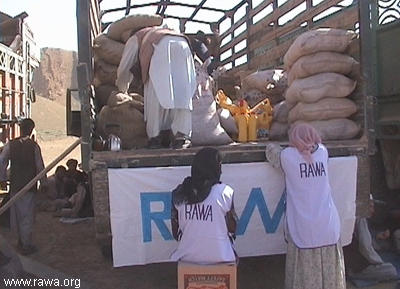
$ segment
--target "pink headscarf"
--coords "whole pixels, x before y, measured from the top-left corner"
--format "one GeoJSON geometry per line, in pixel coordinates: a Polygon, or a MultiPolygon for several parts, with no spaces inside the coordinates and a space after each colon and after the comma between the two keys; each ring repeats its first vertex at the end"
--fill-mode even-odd
{"type": "Polygon", "coordinates": [[[321,138],[316,130],[310,125],[306,123],[300,123],[293,126],[289,132],[289,145],[296,148],[303,156],[306,161],[311,162],[312,160],[311,153],[314,145],[320,143],[321,143],[321,138]]]}

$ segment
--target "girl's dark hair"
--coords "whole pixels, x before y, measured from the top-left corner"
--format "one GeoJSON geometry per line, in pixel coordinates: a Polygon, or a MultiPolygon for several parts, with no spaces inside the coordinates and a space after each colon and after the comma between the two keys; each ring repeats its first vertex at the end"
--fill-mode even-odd
{"type": "Polygon", "coordinates": [[[195,155],[191,169],[191,177],[186,177],[182,184],[179,185],[173,192],[173,203],[178,205],[182,203],[191,204],[202,202],[207,198],[211,190],[212,186],[220,182],[221,168],[221,156],[218,150],[214,148],[203,148],[195,155]]]}

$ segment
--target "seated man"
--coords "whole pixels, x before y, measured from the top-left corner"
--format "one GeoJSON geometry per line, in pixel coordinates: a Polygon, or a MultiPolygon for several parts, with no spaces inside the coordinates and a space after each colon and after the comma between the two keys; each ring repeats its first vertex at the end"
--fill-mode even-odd
{"type": "Polygon", "coordinates": [[[55,216],[64,217],[70,218],[87,217],[93,216],[93,213],[91,205],[91,200],[85,184],[81,183],[76,185],[76,192],[72,194],[71,198],[60,199],[55,201],[57,209],[55,216]]]}
{"type": "Polygon", "coordinates": [[[68,168],[67,173],[66,171],[66,176],[69,177],[73,178],[78,182],[82,181],[86,182],[87,181],[87,177],[86,173],[78,169],[78,161],[75,159],[69,159],[66,164],[68,168]]]}
{"type": "MultiPolygon", "coordinates": [[[[396,268],[390,263],[385,263],[373,247],[373,240],[369,228],[367,218],[358,218],[356,221],[353,239],[352,243],[348,246],[344,247],[344,252],[347,274],[350,278],[360,280],[381,282],[382,281],[394,280],[398,278],[396,268]]],[[[373,214],[374,211],[374,206],[372,198],[371,201],[371,205],[370,209],[373,214]]]]}
{"type": "Polygon", "coordinates": [[[93,211],[91,199],[89,192],[88,183],[87,185],[88,179],[86,173],[77,169],[78,161],[74,159],[69,159],[67,162],[68,169],[64,180],[65,188],[66,193],[64,198],[56,200],[56,210],[55,216],[64,217],[76,218],[81,217],[86,217],[93,216],[93,211]]]}
{"type": "Polygon", "coordinates": [[[54,202],[57,199],[61,199],[65,198],[65,184],[64,179],[67,171],[65,167],[61,165],[56,168],[55,174],[49,177],[45,183],[41,184],[39,189],[38,196],[38,200],[37,204],[40,210],[49,211],[54,211],[56,208],[54,202]]]}
{"type": "Polygon", "coordinates": [[[87,176],[84,172],[77,169],[78,163],[79,162],[75,159],[69,159],[66,164],[68,168],[65,175],[66,176],[65,181],[65,187],[66,197],[70,197],[76,192],[76,188],[77,184],[82,183],[86,183],[87,181],[87,176]]]}

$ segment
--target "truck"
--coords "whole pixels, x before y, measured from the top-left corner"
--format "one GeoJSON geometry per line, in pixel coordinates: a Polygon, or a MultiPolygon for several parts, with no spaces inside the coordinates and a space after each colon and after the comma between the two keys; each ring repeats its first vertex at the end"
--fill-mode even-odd
{"type": "Polygon", "coordinates": [[[20,133],[18,123],[21,119],[26,118],[31,116],[31,106],[35,99],[35,94],[32,85],[33,70],[39,66],[40,55],[40,51],[36,45],[33,34],[25,20],[28,14],[23,12],[13,17],[4,13],[0,12],[0,94],[0,107],[1,115],[0,120],[1,140],[4,144],[9,140],[18,137],[20,133]]]}
{"type": "MultiPolygon", "coordinates": [[[[110,216],[109,172],[116,169],[177,167],[190,165],[192,158],[199,148],[195,147],[183,150],[163,149],[146,149],[115,151],[96,151],[92,150],[96,111],[93,105],[96,96],[92,84],[94,72],[92,44],[95,37],[105,29],[112,14],[123,16],[141,12],[145,8],[150,8],[165,19],[176,19],[181,32],[189,34],[194,32],[184,30],[190,27],[200,27],[211,36],[218,34],[219,41],[216,58],[220,65],[228,70],[218,81],[218,87],[231,95],[234,86],[240,84],[240,74],[262,70],[282,67],[284,55],[297,36],[308,30],[320,27],[328,27],[352,30],[358,32],[359,37],[351,47],[351,53],[361,64],[361,80],[352,96],[358,107],[358,113],[352,117],[362,129],[360,134],[354,139],[326,142],[330,157],[353,156],[357,157],[356,206],[356,217],[369,216],[368,206],[371,190],[371,180],[374,176],[371,166],[371,157],[379,153],[379,142],[393,141],[391,148],[398,147],[400,119],[397,112],[400,104],[399,83],[396,73],[400,66],[399,58],[394,55],[400,45],[399,38],[394,36],[399,33],[400,25],[397,1],[362,0],[357,1],[329,0],[270,0],[258,1],[250,0],[224,1],[222,6],[215,1],[180,2],[162,1],[139,4],[135,4],[128,0],[123,7],[106,7],[104,1],[90,0],[77,0],[78,50],[78,89],[81,105],[79,110],[66,112],[69,116],[68,133],[81,137],[82,167],[90,176],[90,184],[95,216],[95,225],[96,237],[101,246],[110,246],[112,238],[110,216]],[[185,14],[181,11],[191,11],[185,14]]],[[[223,154],[223,164],[248,164],[265,162],[266,141],[252,142],[217,147],[223,154]]]]}

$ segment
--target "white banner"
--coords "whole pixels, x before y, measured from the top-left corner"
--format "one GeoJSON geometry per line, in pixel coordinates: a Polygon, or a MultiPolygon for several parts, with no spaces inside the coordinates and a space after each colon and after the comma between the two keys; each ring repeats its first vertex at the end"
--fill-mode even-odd
{"type": "MultiPolygon", "coordinates": [[[[190,175],[190,167],[177,167],[113,169],[108,169],[111,223],[113,242],[113,258],[115,267],[169,261],[170,254],[177,247],[177,243],[172,236],[170,224],[171,192],[185,177],[190,175]]],[[[236,248],[239,256],[256,256],[286,253],[286,245],[283,234],[284,202],[282,195],[284,188],[284,179],[281,171],[273,168],[266,162],[249,163],[223,164],[221,181],[231,186],[234,190],[234,196],[235,208],[239,218],[237,231],[236,248]]],[[[342,228],[342,244],[347,244],[351,242],[352,235],[355,219],[355,209],[357,166],[357,157],[347,157],[333,158],[329,159],[329,174],[335,202],[341,218],[342,228]]]]}

